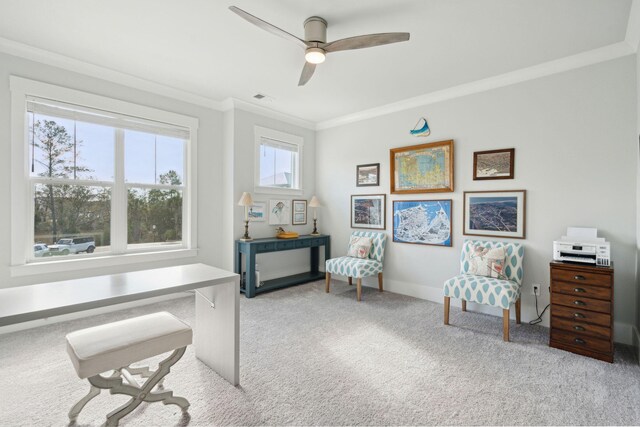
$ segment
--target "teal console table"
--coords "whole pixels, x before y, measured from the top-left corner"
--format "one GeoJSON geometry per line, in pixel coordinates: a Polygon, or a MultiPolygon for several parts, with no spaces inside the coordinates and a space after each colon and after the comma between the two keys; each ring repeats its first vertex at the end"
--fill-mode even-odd
{"type": "Polygon", "coordinates": [[[330,259],[330,235],[303,235],[294,239],[263,238],[249,241],[236,240],[236,258],[235,263],[236,273],[241,274],[242,270],[243,254],[244,256],[246,276],[244,286],[241,290],[247,298],[253,298],[256,294],[290,286],[306,283],[324,278],[325,274],[319,271],[319,250],[320,246],[325,246],[325,259],[330,259]],[[310,262],[311,268],[309,272],[264,281],[263,286],[257,287],[255,281],[256,254],[263,253],[285,251],[299,249],[310,248],[310,262]]]}

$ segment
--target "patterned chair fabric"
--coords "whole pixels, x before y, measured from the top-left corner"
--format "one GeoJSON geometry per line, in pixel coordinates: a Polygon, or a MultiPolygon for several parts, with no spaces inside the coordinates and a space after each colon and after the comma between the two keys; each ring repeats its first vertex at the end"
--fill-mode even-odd
{"type": "Polygon", "coordinates": [[[520,291],[523,275],[523,267],[524,247],[518,243],[513,243],[466,240],[461,255],[461,274],[444,282],[444,296],[458,298],[463,300],[507,309],[520,298],[520,291]],[[503,272],[507,280],[468,274],[469,267],[467,254],[477,245],[481,245],[487,248],[494,248],[505,247],[505,266],[503,272]]]}
{"type": "Polygon", "coordinates": [[[371,238],[372,245],[367,259],[363,259],[345,256],[326,260],[325,267],[325,271],[328,273],[341,275],[349,277],[359,278],[376,275],[383,271],[384,252],[387,238],[386,234],[377,232],[355,231],[351,235],[371,238]]]}

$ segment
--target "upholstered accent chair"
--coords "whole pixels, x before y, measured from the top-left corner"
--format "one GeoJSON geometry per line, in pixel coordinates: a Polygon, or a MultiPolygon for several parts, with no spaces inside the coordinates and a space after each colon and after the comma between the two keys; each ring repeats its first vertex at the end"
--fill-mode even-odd
{"type": "Polygon", "coordinates": [[[459,298],[462,304],[462,311],[466,311],[466,303],[470,302],[503,308],[503,341],[509,341],[509,318],[511,305],[515,303],[516,323],[521,324],[521,288],[523,276],[523,267],[524,247],[518,243],[466,240],[463,247],[460,259],[461,265],[461,270],[459,275],[445,281],[444,286],[444,324],[449,326],[450,297],[459,298]],[[504,248],[505,259],[503,264],[495,272],[498,277],[488,277],[469,273],[473,270],[470,264],[473,260],[475,251],[482,248],[490,249],[504,248]]]}
{"type": "Polygon", "coordinates": [[[350,236],[366,237],[370,238],[372,242],[367,258],[357,258],[348,256],[344,256],[327,260],[325,264],[326,278],[326,292],[330,293],[330,288],[331,274],[335,274],[347,276],[349,285],[352,285],[352,277],[357,279],[356,287],[357,301],[361,301],[362,287],[362,277],[373,276],[377,274],[378,278],[379,291],[383,292],[383,264],[387,235],[379,232],[355,231],[350,236]]]}

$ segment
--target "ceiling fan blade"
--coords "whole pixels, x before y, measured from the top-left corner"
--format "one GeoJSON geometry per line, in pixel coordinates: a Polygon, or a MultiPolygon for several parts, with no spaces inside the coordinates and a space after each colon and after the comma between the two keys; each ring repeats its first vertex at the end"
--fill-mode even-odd
{"type": "Polygon", "coordinates": [[[230,6],[229,8],[230,10],[246,20],[262,29],[296,43],[304,48],[308,47],[307,43],[303,40],[271,24],[235,6],[230,6]]]}
{"type": "Polygon", "coordinates": [[[305,65],[304,65],[298,85],[298,86],[302,86],[306,84],[310,79],[314,73],[317,64],[313,64],[305,61],[305,65]]]}
{"type": "Polygon", "coordinates": [[[319,46],[327,52],[332,52],[357,49],[365,48],[400,42],[407,41],[410,37],[410,33],[384,33],[364,35],[341,39],[319,46]]]}

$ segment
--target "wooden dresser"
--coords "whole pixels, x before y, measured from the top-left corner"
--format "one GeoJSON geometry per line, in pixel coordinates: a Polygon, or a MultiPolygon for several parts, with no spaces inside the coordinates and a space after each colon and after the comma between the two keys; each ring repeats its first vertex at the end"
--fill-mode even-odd
{"type": "Polygon", "coordinates": [[[613,280],[614,272],[613,267],[604,267],[556,262],[550,262],[551,306],[550,346],[612,363],[614,350],[613,343],[613,280]]]}

